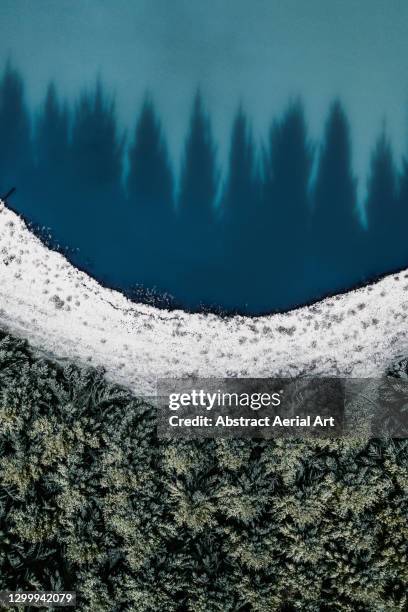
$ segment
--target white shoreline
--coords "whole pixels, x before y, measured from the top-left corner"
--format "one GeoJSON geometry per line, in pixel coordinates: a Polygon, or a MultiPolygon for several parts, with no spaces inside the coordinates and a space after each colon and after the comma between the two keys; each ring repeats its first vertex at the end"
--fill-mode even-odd
{"type": "Polygon", "coordinates": [[[224,319],[212,314],[191,314],[180,311],[171,312],[140,304],[134,304],[120,293],[106,288],[70,264],[62,255],[47,248],[29,230],[22,219],[0,202],[0,326],[27,340],[35,347],[60,359],[70,359],[105,368],[108,379],[127,386],[139,395],[149,395],[155,392],[156,378],[189,376],[212,377],[236,376],[249,377],[292,376],[303,374],[334,376],[381,377],[388,365],[400,357],[408,356],[408,271],[393,274],[370,286],[329,298],[310,306],[286,313],[254,318],[239,316],[224,319]]]}

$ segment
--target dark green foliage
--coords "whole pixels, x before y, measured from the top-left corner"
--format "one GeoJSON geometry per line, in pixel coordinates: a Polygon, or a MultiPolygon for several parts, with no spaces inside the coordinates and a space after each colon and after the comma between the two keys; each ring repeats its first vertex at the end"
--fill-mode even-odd
{"type": "Polygon", "coordinates": [[[0,589],[69,589],[78,591],[81,611],[193,611],[202,612],[299,610],[306,611],[402,611],[407,609],[407,538],[408,441],[398,441],[241,441],[163,442],[156,439],[154,411],[127,391],[105,382],[102,372],[69,365],[63,367],[35,356],[24,342],[0,335],[0,589]]]}

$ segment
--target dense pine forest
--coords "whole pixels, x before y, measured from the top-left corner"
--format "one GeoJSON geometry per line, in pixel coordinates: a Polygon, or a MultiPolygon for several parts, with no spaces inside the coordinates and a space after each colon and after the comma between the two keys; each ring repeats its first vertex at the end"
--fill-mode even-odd
{"type": "Polygon", "coordinates": [[[246,111],[240,106],[233,121],[227,167],[221,172],[211,121],[200,91],[194,96],[180,168],[174,165],[168,152],[165,135],[152,98],[146,97],[141,109],[135,108],[135,128],[125,133],[119,126],[114,101],[99,79],[92,89],[81,92],[76,103],[70,106],[62,100],[54,83],[50,83],[41,107],[32,113],[26,104],[23,78],[8,62],[0,80],[0,192],[14,186],[18,189],[11,203],[51,245],[64,247],[72,261],[106,284],[118,288],[139,299],[166,294],[172,297],[169,303],[195,309],[205,306],[254,314],[294,307],[334,292],[347,289],[408,265],[408,246],[405,234],[408,223],[408,159],[397,165],[386,132],[381,128],[373,148],[365,201],[357,201],[357,180],[352,167],[352,139],[346,110],[338,99],[328,108],[322,143],[312,142],[301,100],[290,101],[283,115],[271,120],[271,128],[261,144],[254,141],[246,111]]]}
{"type": "MultiPolygon", "coordinates": [[[[241,439],[187,440],[157,439],[155,409],[125,389],[107,382],[100,371],[43,359],[25,342],[0,333],[0,590],[76,590],[81,612],[235,612],[302,612],[406,612],[408,606],[406,548],[407,536],[408,443],[403,439],[370,439],[365,438],[245,440],[241,439]]],[[[388,373],[400,384],[407,375],[405,359],[388,373]]],[[[388,386],[378,389],[384,409],[393,408],[388,386]]]]}

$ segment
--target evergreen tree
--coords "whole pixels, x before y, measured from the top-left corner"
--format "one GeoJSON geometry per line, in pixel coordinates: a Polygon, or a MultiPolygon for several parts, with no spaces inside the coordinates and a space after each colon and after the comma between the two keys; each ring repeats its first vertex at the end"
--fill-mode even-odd
{"type": "Polygon", "coordinates": [[[335,101],[331,107],[325,129],[324,141],[320,156],[314,197],[313,235],[316,260],[315,278],[317,294],[347,287],[362,279],[362,243],[363,235],[357,203],[356,180],[353,174],[349,123],[342,106],[339,101],[335,101]]]}
{"type": "Polygon", "coordinates": [[[51,82],[48,87],[42,111],[38,121],[36,135],[36,157],[38,167],[43,167],[49,169],[52,176],[56,172],[59,174],[67,162],[68,136],[68,110],[66,105],[61,105],[58,96],[55,84],[51,82]]]}
{"type": "Polygon", "coordinates": [[[41,207],[41,219],[36,219],[59,234],[64,222],[65,213],[69,212],[69,203],[66,199],[67,188],[69,179],[67,172],[69,146],[68,135],[69,121],[68,108],[60,103],[54,83],[49,83],[43,106],[37,124],[35,143],[36,161],[36,176],[35,195],[41,207]]]}
{"type": "Polygon", "coordinates": [[[126,229],[123,222],[123,213],[124,209],[122,188],[123,156],[123,140],[119,138],[114,101],[107,99],[100,80],[98,80],[94,91],[83,93],[76,107],[73,119],[69,166],[72,199],[70,231],[76,236],[80,236],[80,241],[91,256],[96,267],[105,262],[103,268],[105,273],[108,265],[114,270],[120,266],[127,255],[125,247],[126,243],[126,229]]]}
{"type": "Polygon", "coordinates": [[[401,221],[398,214],[398,204],[396,186],[396,172],[391,147],[384,130],[377,143],[372,155],[370,175],[368,181],[368,188],[366,204],[366,210],[368,225],[368,253],[367,270],[370,275],[381,274],[399,266],[401,253],[400,254],[399,227],[401,221]]]}
{"type": "Polygon", "coordinates": [[[177,242],[179,246],[179,277],[182,287],[188,289],[185,293],[185,297],[193,302],[196,290],[202,291],[204,300],[208,300],[208,294],[204,295],[207,288],[211,292],[211,283],[208,279],[216,273],[217,261],[215,255],[214,244],[217,240],[217,228],[215,222],[215,206],[218,184],[218,172],[216,164],[216,153],[213,141],[209,118],[203,107],[202,95],[198,92],[195,97],[185,149],[181,174],[178,204],[178,235],[177,242]]]}
{"type": "Polygon", "coordinates": [[[33,166],[30,119],[24,97],[23,81],[19,73],[7,62],[0,84],[0,139],[1,143],[0,152],[0,194],[15,186],[18,191],[18,203],[22,212],[27,213],[30,208],[29,201],[33,178],[33,166]]]}
{"type": "Polygon", "coordinates": [[[222,216],[225,223],[230,226],[240,226],[249,220],[253,219],[256,213],[254,206],[256,202],[258,192],[254,146],[246,115],[240,107],[235,118],[232,129],[227,180],[223,200],[222,216]]]}
{"type": "Polygon", "coordinates": [[[152,210],[156,219],[158,214],[162,214],[168,218],[173,206],[173,177],[166,144],[162,132],[161,127],[151,100],[147,98],[143,105],[136,128],[133,142],[129,152],[129,172],[127,184],[129,198],[138,209],[144,209],[152,210]]]}
{"type": "Polygon", "coordinates": [[[135,236],[134,245],[134,257],[140,263],[139,270],[139,282],[147,282],[151,286],[156,285],[162,290],[170,288],[172,269],[172,258],[169,251],[173,242],[174,220],[175,215],[173,189],[174,191],[173,176],[166,145],[161,127],[151,100],[146,98],[137,123],[133,141],[129,153],[129,171],[127,183],[130,223],[135,236]]]}
{"type": "Polygon", "coordinates": [[[265,157],[263,213],[265,218],[263,245],[264,250],[263,261],[264,276],[269,279],[268,284],[273,286],[276,293],[276,306],[283,307],[289,300],[301,299],[308,287],[305,281],[306,264],[309,251],[309,223],[310,215],[309,186],[313,155],[311,145],[308,139],[303,107],[299,100],[290,104],[281,120],[275,122],[270,130],[268,146],[265,157]]]}
{"type": "Polygon", "coordinates": [[[258,276],[254,272],[257,261],[259,238],[257,234],[259,228],[258,224],[262,222],[259,218],[259,177],[257,173],[254,144],[245,113],[240,106],[236,115],[232,129],[227,178],[222,199],[221,221],[222,225],[222,239],[220,253],[220,266],[224,267],[224,281],[229,300],[233,303],[251,302],[254,298],[254,293],[258,276]]]}
{"type": "Polygon", "coordinates": [[[101,192],[110,196],[115,196],[120,190],[122,175],[122,163],[123,141],[119,138],[114,101],[107,99],[100,80],[98,80],[94,91],[83,93],[75,110],[72,130],[71,157],[70,163],[73,177],[77,184],[77,188],[86,192],[101,192]]]}
{"type": "Polygon", "coordinates": [[[398,204],[397,221],[396,225],[398,226],[396,232],[399,247],[400,263],[401,267],[408,267],[408,243],[407,239],[408,217],[408,158],[404,157],[402,165],[402,168],[398,183],[398,204]]]}
{"type": "Polygon", "coordinates": [[[203,229],[209,227],[213,221],[215,200],[217,191],[218,177],[215,161],[215,147],[213,143],[209,119],[204,110],[201,94],[198,92],[195,97],[188,136],[186,141],[178,204],[179,215],[182,220],[191,225],[192,229],[203,229]]]}

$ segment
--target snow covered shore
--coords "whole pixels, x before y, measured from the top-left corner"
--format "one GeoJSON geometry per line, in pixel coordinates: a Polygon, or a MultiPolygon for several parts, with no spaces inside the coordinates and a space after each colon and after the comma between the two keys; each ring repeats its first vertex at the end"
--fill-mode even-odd
{"type": "Polygon", "coordinates": [[[132,303],[119,293],[105,288],[70,264],[62,255],[48,249],[29,230],[21,218],[0,202],[0,327],[29,340],[32,345],[60,359],[67,358],[105,368],[108,378],[129,387],[139,395],[154,394],[157,377],[178,377],[190,375],[204,377],[240,376],[245,377],[293,376],[303,374],[367,377],[381,376],[389,364],[402,356],[408,356],[408,271],[391,275],[375,284],[288,313],[256,318],[237,316],[226,320],[211,314],[189,314],[182,311],[169,312],[152,307],[132,303]]]}

